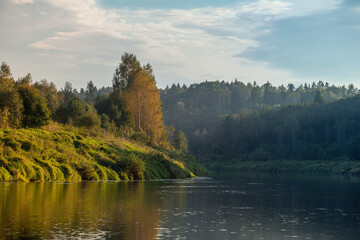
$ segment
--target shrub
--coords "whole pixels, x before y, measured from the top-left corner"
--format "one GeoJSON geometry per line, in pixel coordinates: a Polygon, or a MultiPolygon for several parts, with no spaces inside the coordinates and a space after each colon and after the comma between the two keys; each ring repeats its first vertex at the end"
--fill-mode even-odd
{"type": "Polygon", "coordinates": [[[139,180],[144,179],[145,164],[144,163],[141,159],[137,158],[137,156],[136,155],[131,153],[125,160],[122,160],[121,165],[121,166],[125,171],[129,179],[134,180],[139,180]]]}

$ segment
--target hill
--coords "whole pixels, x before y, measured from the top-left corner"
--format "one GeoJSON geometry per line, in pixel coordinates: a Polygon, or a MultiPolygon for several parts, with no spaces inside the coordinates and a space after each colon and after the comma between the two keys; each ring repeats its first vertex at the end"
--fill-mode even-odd
{"type": "Polygon", "coordinates": [[[68,129],[59,129],[52,131],[37,129],[0,129],[0,181],[74,181],[123,180],[160,179],[191,177],[197,175],[206,175],[207,171],[197,163],[193,156],[175,151],[167,150],[158,147],[157,149],[119,138],[98,136],[93,138],[68,129]]]}

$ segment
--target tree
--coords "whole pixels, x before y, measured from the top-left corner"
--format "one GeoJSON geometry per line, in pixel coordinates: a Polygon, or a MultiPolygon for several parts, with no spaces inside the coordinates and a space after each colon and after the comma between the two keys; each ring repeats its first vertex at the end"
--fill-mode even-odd
{"type": "Polygon", "coordinates": [[[317,91],[314,99],[314,103],[321,104],[325,104],[327,102],[325,98],[324,98],[320,92],[321,91],[317,91]]]}
{"type": "Polygon", "coordinates": [[[95,99],[96,96],[95,95],[97,91],[97,89],[95,85],[94,85],[92,81],[89,81],[87,84],[87,86],[85,94],[85,101],[89,103],[93,103],[95,99]]]}
{"type": "Polygon", "coordinates": [[[9,67],[4,61],[1,66],[0,73],[0,111],[4,112],[8,111],[6,120],[9,127],[16,127],[14,128],[20,127],[21,124],[23,107],[19,94],[16,89],[15,82],[12,77],[11,71],[9,67]]]}
{"type": "Polygon", "coordinates": [[[31,85],[33,81],[32,82],[32,77],[30,73],[28,73],[25,77],[19,78],[17,82],[15,82],[19,85],[31,85]]]}
{"type": "Polygon", "coordinates": [[[294,84],[290,83],[288,85],[288,89],[291,93],[292,92],[296,89],[295,88],[294,84]]]}
{"type": "Polygon", "coordinates": [[[98,113],[101,114],[105,114],[109,117],[110,121],[114,123],[117,127],[133,127],[133,121],[132,116],[130,112],[126,107],[124,102],[119,92],[112,92],[114,93],[104,95],[96,99],[95,107],[98,113]]]}
{"type": "Polygon", "coordinates": [[[176,131],[173,142],[173,145],[175,148],[184,152],[188,152],[188,141],[183,131],[179,130],[177,131],[176,131]]]}
{"type": "Polygon", "coordinates": [[[89,104],[83,102],[79,97],[76,96],[72,99],[71,99],[67,107],[67,122],[79,127],[85,127],[90,128],[100,126],[101,122],[100,117],[97,113],[96,110],[93,105],[89,104]]]}
{"type": "Polygon", "coordinates": [[[18,87],[18,91],[21,97],[24,106],[22,124],[23,127],[34,127],[32,128],[40,127],[45,125],[49,123],[50,117],[50,112],[47,107],[45,98],[41,96],[40,92],[32,86],[28,85],[21,85],[18,87]]]}
{"type": "Polygon", "coordinates": [[[134,54],[125,53],[122,57],[122,61],[116,69],[113,78],[113,86],[114,92],[119,92],[125,88],[126,88],[129,83],[134,75],[141,67],[141,66],[136,57],[134,54]]]}
{"type": "Polygon", "coordinates": [[[56,110],[59,106],[60,104],[58,95],[56,87],[54,83],[53,82],[49,82],[45,79],[44,79],[39,82],[35,82],[33,85],[35,88],[39,90],[41,95],[46,99],[47,107],[51,112],[53,116],[54,115],[56,110]]]}
{"type": "Polygon", "coordinates": [[[135,74],[128,86],[124,89],[123,98],[126,105],[130,112],[131,112],[134,119],[135,130],[138,131],[143,130],[149,134],[151,138],[151,142],[154,144],[159,144],[164,133],[164,127],[162,121],[163,120],[162,113],[160,95],[159,91],[156,86],[154,78],[148,74],[147,70],[140,68],[135,74]]]}
{"type": "Polygon", "coordinates": [[[69,104],[69,103],[74,97],[73,88],[71,83],[70,82],[66,82],[64,88],[62,92],[63,94],[63,103],[65,106],[69,104]]]}

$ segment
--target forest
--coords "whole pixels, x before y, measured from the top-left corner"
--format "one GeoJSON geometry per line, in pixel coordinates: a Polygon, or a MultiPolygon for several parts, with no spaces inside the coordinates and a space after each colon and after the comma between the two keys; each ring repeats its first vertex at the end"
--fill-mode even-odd
{"type": "MultiPolygon", "coordinates": [[[[345,86],[337,86],[321,81],[302,84],[296,87],[291,83],[286,86],[282,85],[277,87],[268,82],[260,86],[256,83],[244,83],[236,80],[230,83],[224,81],[204,82],[188,86],[175,84],[160,91],[164,115],[164,123],[168,125],[167,129],[178,129],[182,139],[187,142],[189,150],[193,154],[209,168],[214,169],[234,167],[233,163],[260,161],[258,165],[265,166],[264,161],[291,160],[312,160],[316,162],[333,161],[344,163],[359,159],[357,148],[360,137],[360,125],[359,90],[352,84],[345,86]]],[[[360,166],[354,166],[328,171],[343,172],[358,171],[360,166]]],[[[86,100],[86,90],[81,89],[77,96],[86,100]]],[[[100,96],[111,89],[102,87],[96,94],[100,96]]],[[[313,163],[306,162],[300,168],[309,166],[313,163]]]]}
{"type": "Polygon", "coordinates": [[[54,83],[44,80],[34,82],[30,73],[16,80],[13,77],[9,66],[3,61],[0,72],[0,181],[63,181],[137,179],[170,178],[181,178],[207,174],[206,170],[198,164],[193,156],[187,154],[187,140],[181,130],[175,132],[174,127],[167,127],[163,124],[162,105],[160,98],[160,92],[156,85],[156,81],[150,64],[142,66],[134,54],[125,53],[113,76],[111,92],[107,87],[100,93],[90,80],[83,95],[75,90],[70,82],[66,82],[65,87],[58,90],[54,83]]]}
{"type": "Polygon", "coordinates": [[[189,136],[207,134],[211,126],[222,116],[238,114],[244,114],[255,111],[260,111],[265,108],[275,108],[286,105],[291,105],[313,103],[317,92],[320,92],[326,102],[330,102],[349,97],[354,96],[358,93],[358,89],[352,84],[348,86],[336,86],[320,81],[318,83],[306,84],[302,84],[296,87],[291,82],[286,87],[283,85],[276,87],[268,82],[261,86],[256,83],[244,83],[236,80],[229,83],[224,81],[204,82],[188,86],[184,85],[182,87],[178,84],[161,90],[161,99],[163,103],[164,119],[167,125],[173,124],[178,129],[182,129],[189,136]]]}
{"type": "MultiPolygon", "coordinates": [[[[216,81],[184,86],[174,85],[161,91],[164,108],[165,122],[183,130],[188,135],[190,150],[210,168],[214,169],[229,166],[234,170],[234,163],[249,162],[259,162],[260,167],[267,161],[283,160],[290,161],[294,160],[335,161],[343,163],[355,160],[360,160],[358,147],[360,143],[360,97],[356,88],[351,83],[348,87],[342,86],[336,86],[321,82],[311,84],[303,84],[295,88],[292,83],[287,86],[273,87],[269,82],[259,87],[256,83],[247,85],[237,81],[230,83],[216,81]]],[[[360,164],[354,166],[337,170],[348,172],[360,172],[360,164]]],[[[307,162],[303,164],[309,167],[311,163],[307,162]]]]}

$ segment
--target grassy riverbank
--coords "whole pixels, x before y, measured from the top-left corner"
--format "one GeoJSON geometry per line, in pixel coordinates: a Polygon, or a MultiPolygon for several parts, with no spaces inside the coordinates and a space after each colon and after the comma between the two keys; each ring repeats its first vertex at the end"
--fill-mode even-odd
{"type": "Polygon", "coordinates": [[[0,129],[0,181],[75,181],[90,180],[94,181],[105,180],[122,180],[155,179],[183,178],[207,174],[207,170],[199,164],[192,156],[174,151],[159,148],[155,149],[126,140],[112,137],[95,137],[85,136],[76,132],[62,130],[50,131],[38,129],[10,129],[6,130],[0,129]]]}
{"type": "Polygon", "coordinates": [[[211,170],[219,169],[224,170],[247,171],[258,171],[280,173],[301,173],[324,174],[360,174],[360,161],[319,161],[311,160],[306,161],[276,160],[271,161],[243,161],[219,162],[209,162],[206,166],[211,170]]]}

